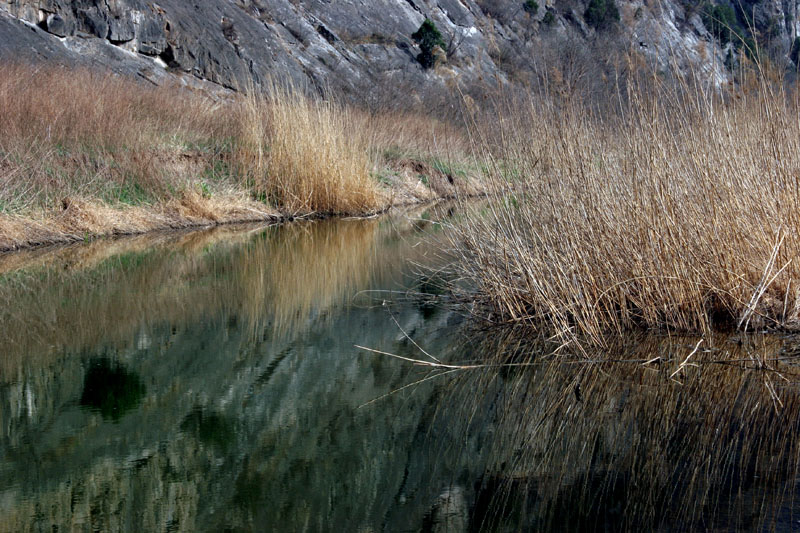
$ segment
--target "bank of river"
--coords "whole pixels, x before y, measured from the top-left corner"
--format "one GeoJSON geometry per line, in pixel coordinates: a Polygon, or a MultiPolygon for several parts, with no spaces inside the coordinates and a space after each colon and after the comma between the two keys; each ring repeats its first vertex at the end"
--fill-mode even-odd
{"type": "Polygon", "coordinates": [[[228,226],[190,233],[165,233],[0,256],[0,324],[5,338],[0,377],[0,531],[226,531],[725,530],[794,529],[798,526],[797,487],[800,396],[791,339],[773,337],[709,338],[678,374],[675,367],[697,346],[694,338],[630,338],[613,349],[616,362],[590,363],[508,335],[478,335],[460,313],[443,304],[439,279],[413,265],[437,263],[441,247],[434,242],[444,226],[431,222],[448,214],[424,208],[368,220],[319,220],[279,226],[228,226]],[[496,366],[460,371],[421,366],[355,348],[359,345],[409,358],[431,360],[415,344],[442,361],[526,361],[529,366],[496,366]]]}

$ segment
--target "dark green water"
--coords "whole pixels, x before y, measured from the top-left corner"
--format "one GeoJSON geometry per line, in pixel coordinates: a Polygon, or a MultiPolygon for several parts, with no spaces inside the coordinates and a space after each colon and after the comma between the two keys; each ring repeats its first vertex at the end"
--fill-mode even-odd
{"type": "MultiPolygon", "coordinates": [[[[436,247],[423,239],[441,228],[410,215],[366,221],[328,221],[267,228],[237,228],[100,243],[0,258],[0,321],[6,350],[0,365],[0,531],[443,531],[800,530],[797,498],[800,404],[790,341],[772,338],[707,340],[710,350],[696,356],[699,365],[669,379],[676,365],[588,364],[546,356],[547,347],[473,332],[459,314],[441,305],[437,281],[418,273],[412,263],[434,263],[436,247]],[[412,358],[428,359],[403,333],[443,362],[522,357],[536,364],[524,368],[494,367],[446,373],[357,349],[356,344],[412,358]],[[756,368],[753,354],[785,358],[756,368]],[[407,288],[427,293],[423,300],[407,293],[407,288]],[[736,363],[710,363],[724,356],[736,363]]],[[[694,339],[648,338],[611,348],[619,359],[682,359],[693,347],[694,339]]]]}

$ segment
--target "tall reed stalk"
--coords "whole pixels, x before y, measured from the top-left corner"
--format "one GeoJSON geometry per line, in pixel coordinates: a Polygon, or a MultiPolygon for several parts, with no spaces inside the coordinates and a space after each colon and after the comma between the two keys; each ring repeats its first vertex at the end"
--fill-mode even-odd
{"type": "Polygon", "coordinates": [[[355,121],[349,110],[329,100],[311,100],[296,89],[273,85],[268,97],[252,94],[247,98],[245,106],[244,132],[251,161],[245,162],[254,190],[287,210],[295,212],[362,213],[377,210],[384,202],[372,177],[367,143],[362,131],[353,127],[355,121]]]}
{"type": "Polygon", "coordinates": [[[481,314],[501,323],[519,323],[571,340],[602,344],[607,336],[635,328],[707,332],[716,328],[796,328],[800,323],[800,265],[796,258],[800,249],[800,108],[797,98],[764,81],[745,84],[722,96],[688,82],[679,87],[630,85],[620,96],[620,113],[613,117],[593,115],[579,102],[557,103],[551,98],[529,97],[526,107],[502,122],[500,153],[485,151],[493,180],[522,176],[515,192],[494,196],[486,209],[472,215],[452,234],[458,270],[474,284],[473,298],[481,314]]]}

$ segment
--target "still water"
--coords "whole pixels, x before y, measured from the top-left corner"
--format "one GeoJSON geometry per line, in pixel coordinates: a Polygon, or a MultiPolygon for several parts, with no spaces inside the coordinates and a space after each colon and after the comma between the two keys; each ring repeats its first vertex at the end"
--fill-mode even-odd
{"type": "Polygon", "coordinates": [[[417,265],[438,265],[442,227],[427,220],[439,214],[419,211],[371,220],[300,222],[286,226],[226,228],[191,233],[150,236],[0,257],[0,329],[3,333],[0,386],[0,531],[577,531],[800,530],[797,477],[800,458],[800,392],[793,339],[768,337],[708,339],[678,374],[675,367],[693,350],[697,340],[662,336],[632,339],[604,349],[605,363],[586,362],[588,354],[551,356],[552,346],[479,331],[443,299],[440,276],[417,265]],[[459,362],[491,361],[490,366],[460,370],[417,365],[355,346],[428,361],[459,362]]]}

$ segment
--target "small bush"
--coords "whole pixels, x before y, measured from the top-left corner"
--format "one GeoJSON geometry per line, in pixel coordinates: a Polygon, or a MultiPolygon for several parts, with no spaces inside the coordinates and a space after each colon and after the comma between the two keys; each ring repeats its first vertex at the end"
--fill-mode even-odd
{"type": "Polygon", "coordinates": [[[764,50],[760,50],[758,44],[747,29],[754,27],[754,23],[747,11],[740,6],[738,10],[726,5],[712,5],[706,1],[701,12],[702,22],[722,46],[732,44],[736,51],[743,52],[749,59],[757,59],[764,50]]]}
{"type": "Polygon", "coordinates": [[[591,0],[584,15],[587,24],[596,29],[605,29],[610,27],[615,23],[620,21],[620,14],[617,6],[614,0],[591,0]]]}
{"type": "Polygon", "coordinates": [[[547,10],[542,20],[542,22],[546,25],[552,25],[555,21],[555,16],[552,10],[547,10]]]}
{"type": "Polygon", "coordinates": [[[445,49],[445,44],[441,34],[433,21],[426,19],[420,27],[411,37],[420,47],[421,51],[417,58],[421,65],[426,69],[432,68],[435,64],[436,60],[434,53],[434,48],[438,46],[445,49]]]}
{"type": "Polygon", "coordinates": [[[526,0],[523,5],[524,10],[531,15],[535,15],[538,13],[539,7],[538,3],[534,0],[526,0]]]}
{"type": "Polygon", "coordinates": [[[798,66],[798,60],[800,57],[800,37],[796,37],[792,45],[790,53],[790,58],[795,65],[798,66]]]}
{"type": "Polygon", "coordinates": [[[715,5],[705,4],[701,14],[701,18],[704,25],[722,45],[729,43],[739,33],[740,27],[734,9],[729,6],[723,5],[715,5]]]}

